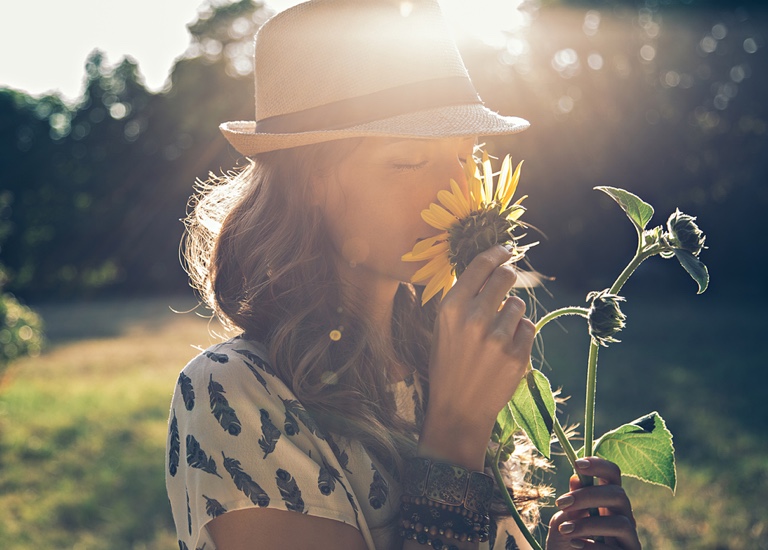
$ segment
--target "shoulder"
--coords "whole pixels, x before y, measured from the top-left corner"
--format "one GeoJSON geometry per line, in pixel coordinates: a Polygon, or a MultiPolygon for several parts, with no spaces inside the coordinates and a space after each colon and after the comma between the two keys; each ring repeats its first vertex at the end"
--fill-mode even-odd
{"type": "Polygon", "coordinates": [[[191,423],[197,428],[220,429],[234,436],[239,435],[246,419],[252,416],[262,416],[283,407],[283,400],[277,394],[292,395],[276,375],[266,358],[266,349],[262,344],[241,338],[234,338],[202,351],[183,368],[177,380],[172,403],[172,413],[179,416],[178,423],[191,423]]]}

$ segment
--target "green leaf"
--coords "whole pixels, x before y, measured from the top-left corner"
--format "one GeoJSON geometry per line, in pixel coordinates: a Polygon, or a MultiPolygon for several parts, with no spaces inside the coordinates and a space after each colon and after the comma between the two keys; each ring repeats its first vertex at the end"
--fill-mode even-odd
{"type": "Polygon", "coordinates": [[[507,403],[497,415],[496,424],[494,428],[494,436],[500,445],[504,446],[516,431],[517,431],[518,427],[514,419],[509,403],[507,403]]]}
{"type": "Polygon", "coordinates": [[[545,375],[536,369],[532,369],[521,382],[512,399],[509,403],[512,413],[515,422],[529,437],[537,449],[546,457],[550,458],[550,445],[553,426],[553,419],[555,412],[555,403],[549,382],[545,375]]]}
{"type": "Polygon", "coordinates": [[[674,253],[679,262],[694,280],[698,286],[698,290],[697,294],[701,294],[708,288],[709,278],[708,270],[704,263],[690,252],[683,249],[674,249],[674,253]]]}
{"type": "Polygon", "coordinates": [[[676,486],[676,476],[672,435],[667,428],[662,417],[655,411],[647,415],[603,435],[595,444],[595,454],[618,465],[624,475],[636,478],[649,483],[668,487],[674,494],[676,486]]]}
{"type": "Polygon", "coordinates": [[[607,194],[619,204],[636,227],[640,235],[652,217],[654,212],[653,207],[635,195],[623,189],[605,186],[598,186],[593,189],[602,191],[607,194]]]}

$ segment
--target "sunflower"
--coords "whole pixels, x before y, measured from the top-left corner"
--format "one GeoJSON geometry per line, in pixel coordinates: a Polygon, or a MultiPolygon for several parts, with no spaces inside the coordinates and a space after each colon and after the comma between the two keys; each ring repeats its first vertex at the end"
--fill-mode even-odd
{"type": "Polygon", "coordinates": [[[442,232],[435,236],[419,241],[410,252],[402,256],[403,261],[429,261],[411,277],[414,284],[426,284],[422,297],[422,304],[426,303],[442,289],[443,298],[476,255],[496,244],[511,244],[514,248],[514,254],[510,261],[515,262],[525,257],[526,251],[537,243],[518,245],[518,239],[524,235],[514,235],[515,229],[527,227],[519,219],[526,210],[521,204],[525,196],[510,204],[518,184],[522,161],[517,166],[513,173],[509,154],[503,160],[497,184],[494,185],[491,163],[487,153],[483,151],[482,162],[482,173],[473,158],[466,163],[465,170],[469,191],[468,198],[454,180],[450,180],[450,190],[441,190],[437,197],[440,204],[433,203],[420,214],[428,224],[442,232]]]}

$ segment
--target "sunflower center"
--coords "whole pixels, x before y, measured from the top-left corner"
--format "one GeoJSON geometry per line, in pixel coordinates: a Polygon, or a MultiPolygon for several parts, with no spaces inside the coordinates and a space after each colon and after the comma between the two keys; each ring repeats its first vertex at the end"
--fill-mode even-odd
{"type": "Polygon", "coordinates": [[[498,204],[491,204],[485,209],[473,212],[450,227],[448,231],[449,251],[449,257],[451,264],[455,267],[456,276],[460,276],[472,260],[480,253],[497,244],[517,243],[512,233],[520,224],[513,220],[508,220],[501,212],[498,204]]]}

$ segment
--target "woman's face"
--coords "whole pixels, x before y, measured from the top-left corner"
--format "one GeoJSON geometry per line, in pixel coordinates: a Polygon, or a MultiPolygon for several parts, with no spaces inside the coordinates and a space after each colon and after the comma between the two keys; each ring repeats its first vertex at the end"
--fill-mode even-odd
{"type": "Polygon", "coordinates": [[[342,277],[366,289],[370,284],[407,282],[424,262],[402,262],[401,256],[412,249],[415,243],[440,232],[422,220],[420,213],[435,201],[439,190],[450,189],[449,179],[453,179],[467,192],[463,164],[473,151],[475,138],[427,139],[365,138],[336,168],[318,180],[319,200],[337,253],[342,277]]]}

